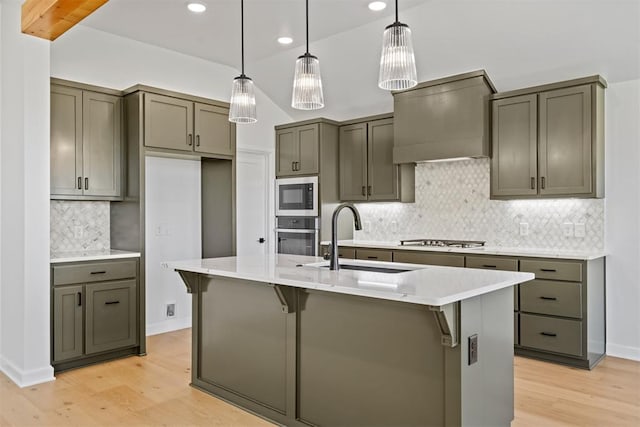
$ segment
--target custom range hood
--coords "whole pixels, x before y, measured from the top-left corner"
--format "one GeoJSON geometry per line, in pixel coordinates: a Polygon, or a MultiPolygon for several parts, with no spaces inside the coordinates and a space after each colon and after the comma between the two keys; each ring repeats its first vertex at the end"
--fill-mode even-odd
{"type": "Polygon", "coordinates": [[[490,153],[490,113],[488,97],[497,91],[484,70],[480,70],[421,83],[410,90],[394,92],[394,138],[393,163],[411,163],[473,157],[488,157],[490,153]]]}

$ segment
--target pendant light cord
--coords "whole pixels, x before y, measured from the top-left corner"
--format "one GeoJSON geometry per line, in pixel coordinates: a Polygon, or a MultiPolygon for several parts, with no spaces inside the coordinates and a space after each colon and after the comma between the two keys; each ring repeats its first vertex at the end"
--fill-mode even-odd
{"type": "Polygon", "coordinates": [[[241,73],[243,77],[244,75],[244,9],[243,5],[245,0],[241,0],[241,57],[242,55],[241,61],[242,65],[241,66],[241,73]]]}
{"type": "Polygon", "coordinates": [[[309,52],[309,21],[308,4],[308,0],[306,0],[306,53],[308,56],[309,52]]]}
{"type": "Polygon", "coordinates": [[[399,22],[398,13],[398,0],[395,0],[395,19],[396,23],[399,22]]]}

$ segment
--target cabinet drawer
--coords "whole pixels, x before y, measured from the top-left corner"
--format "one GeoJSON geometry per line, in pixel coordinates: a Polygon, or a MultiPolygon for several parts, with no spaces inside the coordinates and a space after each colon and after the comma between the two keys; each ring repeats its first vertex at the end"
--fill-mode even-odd
{"type": "Polygon", "coordinates": [[[464,267],[464,256],[460,255],[456,255],[432,253],[413,251],[394,251],[394,261],[404,263],[422,264],[442,266],[464,267]]]}
{"type": "Polygon", "coordinates": [[[466,267],[470,268],[491,269],[509,271],[518,271],[518,260],[511,258],[483,257],[473,256],[466,256],[466,267]]]}
{"type": "Polygon", "coordinates": [[[539,280],[537,279],[520,285],[520,310],[526,312],[578,318],[582,318],[582,284],[580,283],[539,280]]]}
{"type": "Polygon", "coordinates": [[[355,259],[356,257],[356,250],[353,248],[343,248],[339,247],[338,252],[339,258],[351,259],[355,259]]]}
{"type": "Polygon", "coordinates": [[[356,259],[365,260],[386,261],[391,262],[393,257],[391,251],[376,249],[356,249],[355,251],[356,259]]]}
{"type": "Polygon", "coordinates": [[[137,274],[137,264],[135,260],[127,260],[125,261],[120,261],[96,263],[87,263],[72,265],[57,265],[53,267],[53,285],[59,285],[94,282],[130,278],[135,278],[137,274]]]}
{"type": "Polygon", "coordinates": [[[582,321],[561,319],[520,313],[520,345],[524,347],[578,356],[582,356],[582,321]]]}
{"type": "Polygon", "coordinates": [[[578,282],[582,281],[582,264],[578,262],[558,261],[530,260],[520,260],[520,271],[534,273],[537,279],[544,279],[570,281],[574,281],[578,282]]]}

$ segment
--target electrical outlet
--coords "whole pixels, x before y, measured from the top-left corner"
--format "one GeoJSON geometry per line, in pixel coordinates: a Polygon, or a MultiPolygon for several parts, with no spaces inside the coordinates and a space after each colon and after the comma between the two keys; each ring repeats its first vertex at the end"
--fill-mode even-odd
{"type": "Polygon", "coordinates": [[[519,232],[520,236],[527,236],[529,233],[529,224],[524,222],[519,224],[519,232]]]}
{"type": "Polygon", "coordinates": [[[166,317],[174,317],[176,312],[175,310],[176,308],[176,304],[174,303],[169,303],[167,304],[166,305],[166,317]]]}
{"type": "Polygon", "coordinates": [[[83,238],[83,231],[84,231],[82,226],[74,226],[74,238],[79,239],[83,238]]]}
{"type": "Polygon", "coordinates": [[[478,336],[479,335],[475,334],[473,335],[468,337],[468,365],[472,365],[478,361],[478,336]]]}
{"type": "Polygon", "coordinates": [[[586,237],[586,230],[585,223],[575,223],[574,226],[574,231],[575,237],[582,238],[586,237]]]}
{"type": "Polygon", "coordinates": [[[573,223],[567,222],[566,222],[562,224],[563,236],[566,237],[573,237],[574,233],[574,227],[573,223]]]}
{"type": "Polygon", "coordinates": [[[363,231],[368,232],[372,231],[371,230],[371,222],[369,221],[364,221],[363,224],[363,231]]]}

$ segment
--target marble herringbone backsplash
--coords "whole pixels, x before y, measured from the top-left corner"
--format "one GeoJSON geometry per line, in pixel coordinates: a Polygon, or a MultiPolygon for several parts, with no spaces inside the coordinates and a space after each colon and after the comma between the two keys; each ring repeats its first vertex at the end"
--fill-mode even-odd
{"type": "Polygon", "coordinates": [[[469,160],[418,164],[416,168],[416,203],[374,203],[357,205],[365,225],[365,230],[356,232],[355,240],[394,241],[406,238],[426,238],[484,240],[490,246],[588,251],[604,249],[604,199],[558,199],[501,201],[489,199],[490,172],[488,159],[469,160]],[[585,224],[585,237],[564,237],[563,228],[566,223],[585,224]],[[526,237],[519,234],[520,223],[528,223],[529,233],[526,237]]]}
{"type": "Polygon", "coordinates": [[[57,252],[102,250],[110,248],[110,202],[95,201],[60,201],[52,200],[50,207],[50,252],[57,252]]]}

